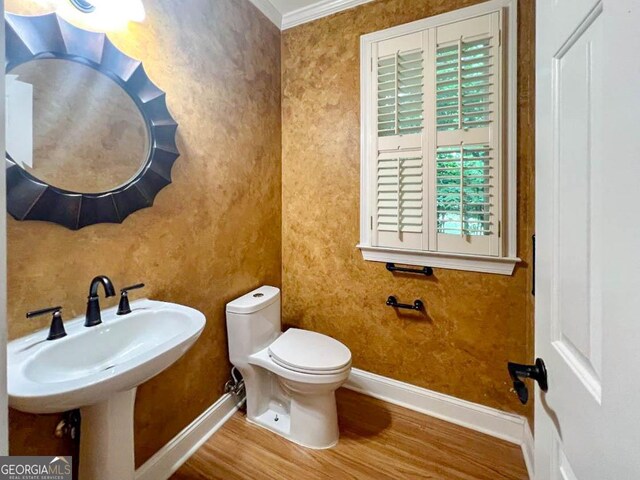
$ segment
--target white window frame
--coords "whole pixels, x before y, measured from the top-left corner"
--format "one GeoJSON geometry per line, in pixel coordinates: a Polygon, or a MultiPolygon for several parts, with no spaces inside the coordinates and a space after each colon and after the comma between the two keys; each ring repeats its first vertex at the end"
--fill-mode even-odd
{"type": "MultiPolygon", "coordinates": [[[[360,46],[361,78],[361,126],[360,241],[357,245],[366,261],[388,262],[510,275],[520,260],[517,256],[517,69],[517,0],[492,0],[483,3],[361,36],[360,46]],[[373,86],[371,80],[372,49],[375,43],[398,36],[406,35],[442,25],[492,13],[502,11],[503,22],[500,34],[500,43],[505,46],[503,62],[507,70],[503,84],[503,98],[506,104],[503,108],[503,131],[507,138],[503,143],[507,151],[501,158],[501,167],[503,172],[501,190],[503,198],[501,230],[502,256],[475,255],[417,250],[411,250],[372,246],[373,233],[371,225],[373,212],[372,197],[371,159],[376,156],[376,143],[377,129],[372,123],[373,114],[371,98],[373,86]]],[[[435,128],[432,124],[424,128],[435,128]]]]}

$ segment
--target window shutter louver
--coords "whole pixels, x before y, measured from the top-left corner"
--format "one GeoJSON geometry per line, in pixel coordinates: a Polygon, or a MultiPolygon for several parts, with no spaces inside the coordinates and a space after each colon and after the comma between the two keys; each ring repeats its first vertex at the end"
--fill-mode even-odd
{"type": "Polygon", "coordinates": [[[374,56],[372,73],[376,88],[377,134],[377,159],[375,172],[373,229],[378,245],[382,246],[413,249],[423,249],[424,217],[426,212],[424,192],[423,135],[425,124],[425,93],[424,89],[425,69],[424,41],[422,32],[379,42],[374,56]]]}
{"type": "Polygon", "coordinates": [[[432,249],[437,251],[489,255],[498,255],[500,247],[498,235],[500,212],[499,186],[500,182],[499,160],[500,150],[500,103],[499,14],[495,13],[443,26],[436,28],[436,43],[433,61],[435,68],[435,88],[433,92],[435,108],[435,144],[431,151],[435,161],[432,170],[432,185],[435,198],[431,206],[432,215],[431,232],[432,249]]]}
{"type": "Polygon", "coordinates": [[[437,131],[443,131],[484,127],[489,125],[493,97],[492,80],[492,49],[489,37],[470,42],[459,40],[455,45],[438,48],[436,52],[436,119],[437,131]]]}
{"type": "Polygon", "coordinates": [[[386,56],[378,58],[377,67],[378,107],[378,137],[420,133],[423,127],[424,111],[423,89],[424,85],[424,65],[423,50],[419,49],[398,51],[386,56]]]}
{"type": "Polygon", "coordinates": [[[438,148],[436,154],[436,177],[437,229],[438,233],[458,235],[487,235],[491,233],[492,225],[490,209],[491,169],[491,150],[489,146],[480,144],[442,147],[438,148]]]}
{"type": "Polygon", "coordinates": [[[420,153],[405,152],[407,153],[384,153],[379,156],[377,175],[377,192],[378,200],[377,204],[378,230],[388,232],[403,232],[422,233],[423,213],[422,203],[423,199],[423,165],[420,153]]]}

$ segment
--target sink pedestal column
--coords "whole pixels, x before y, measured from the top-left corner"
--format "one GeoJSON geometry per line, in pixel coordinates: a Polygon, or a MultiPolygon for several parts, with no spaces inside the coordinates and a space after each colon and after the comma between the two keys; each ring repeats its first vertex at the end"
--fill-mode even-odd
{"type": "Polygon", "coordinates": [[[135,471],[134,450],[134,436],[133,425],[136,388],[123,392],[115,393],[107,401],[80,409],[81,417],[79,476],[79,480],[133,480],[135,471]]]}

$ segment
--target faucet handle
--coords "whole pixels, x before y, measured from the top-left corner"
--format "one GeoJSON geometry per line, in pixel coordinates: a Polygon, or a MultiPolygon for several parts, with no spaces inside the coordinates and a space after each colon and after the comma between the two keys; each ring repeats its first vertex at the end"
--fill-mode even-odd
{"type": "Polygon", "coordinates": [[[31,318],[49,313],[54,313],[59,312],[61,311],[63,307],[61,306],[57,306],[53,307],[50,307],[32,311],[26,313],[26,318],[31,318]]]}
{"type": "Polygon", "coordinates": [[[133,285],[132,285],[121,289],[121,294],[130,291],[130,290],[143,288],[146,285],[143,283],[138,283],[133,285]]]}
{"type": "Polygon", "coordinates": [[[128,291],[135,289],[143,288],[145,286],[144,283],[139,283],[121,289],[121,294],[118,308],[117,315],[124,315],[132,312],[131,311],[128,296],[128,291]]]}
{"type": "Polygon", "coordinates": [[[56,306],[37,310],[28,312],[27,311],[26,318],[31,318],[49,313],[52,313],[52,319],[47,340],[53,340],[61,338],[67,335],[67,334],[64,328],[62,316],[61,311],[63,307],[61,306],[56,306]]]}

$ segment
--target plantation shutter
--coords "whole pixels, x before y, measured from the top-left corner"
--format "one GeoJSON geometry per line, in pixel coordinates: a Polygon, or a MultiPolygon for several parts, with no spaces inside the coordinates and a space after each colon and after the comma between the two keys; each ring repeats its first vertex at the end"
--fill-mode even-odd
{"type": "Polygon", "coordinates": [[[427,241],[425,217],[427,210],[425,200],[424,130],[428,121],[425,114],[425,34],[419,32],[379,42],[375,47],[372,60],[372,73],[377,131],[375,167],[372,172],[373,188],[372,228],[375,242],[377,246],[423,250],[427,241]]]}
{"type": "Polygon", "coordinates": [[[499,36],[500,16],[498,12],[435,28],[435,49],[432,60],[435,67],[435,88],[431,91],[435,106],[435,132],[432,136],[434,145],[430,148],[431,166],[431,190],[433,194],[431,203],[430,244],[433,251],[488,255],[500,255],[499,227],[500,217],[500,181],[501,128],[500,124],[501,94],[501,70],[499,36]]]}

